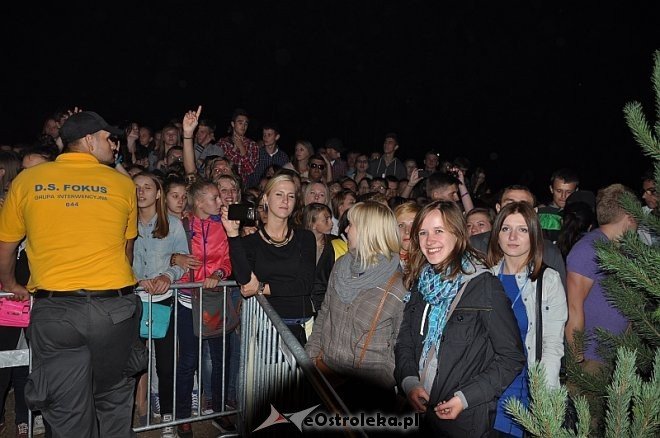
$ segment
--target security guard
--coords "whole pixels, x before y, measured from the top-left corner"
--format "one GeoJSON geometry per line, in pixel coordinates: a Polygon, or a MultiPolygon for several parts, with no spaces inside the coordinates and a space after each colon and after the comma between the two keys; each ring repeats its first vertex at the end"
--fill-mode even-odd
{"type": "Polygon", "coordinates": [[[17,299],[28,299],[28,289],[35,298],[28,334],[33,356],[33,368],[25,388],[25,396],[30,409],[39,409],[51,427],[53,437],[123,437],[135,436],[131,429],[134,383],[133,375],[145,364],[137,344],[142,304],[133,289],[136,282],[129,262],[133,240],[137,234],[137,201],[133,181],[107,165],[114,162],[115,145],[108,137],[122,133],[94,112],[84,111],[73,114],[62,126],[61,135],[68,149],[54,161],[24,170],[13,182],[0,215],[0,281],[4,290],[14,293],[17,299]],[[26,236],[31,277],[26,289],[19,285],[14,277],[15,252],[18,242],[26,236]]]}

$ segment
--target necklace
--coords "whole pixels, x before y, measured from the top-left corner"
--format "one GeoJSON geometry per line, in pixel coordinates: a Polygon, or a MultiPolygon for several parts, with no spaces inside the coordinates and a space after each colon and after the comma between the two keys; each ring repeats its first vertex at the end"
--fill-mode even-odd
{"type": "Polygon", "coordinates": [[[287,229],[287,233],[284,239],[280,241],[275,240],[271,238],[265,230],[265,226],[261,226],[259,229],[261,235],[263,239],[270,244],[276,247],[280,247],[284,246],[289,243],[293,235],[293,230],[290,228],[287,229]]]}

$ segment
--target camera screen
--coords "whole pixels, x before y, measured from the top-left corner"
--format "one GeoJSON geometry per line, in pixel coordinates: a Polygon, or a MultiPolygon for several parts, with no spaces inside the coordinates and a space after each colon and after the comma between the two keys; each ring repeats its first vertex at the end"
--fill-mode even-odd
{"type": "Polygon", "coordinates": [[[256,210],[252,204],[230,204],[228,207],[228,220],[237,220],[246,223],[254,223],[256,216],[256,210]]]}

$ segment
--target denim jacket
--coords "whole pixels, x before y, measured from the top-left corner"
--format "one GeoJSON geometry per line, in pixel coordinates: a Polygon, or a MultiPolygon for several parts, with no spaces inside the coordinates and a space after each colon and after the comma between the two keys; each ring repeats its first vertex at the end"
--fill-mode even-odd
{"type": "MultiPolygon", "coordinates": [[[[151,235],[155,226],[157,216],[153,217],[146,225],[138,221],[138,236],[134,245],[133,271],[138,280],[151,279],[163,274],[167,275],[173,283],[181,278],[185,272],[183,268],[176,265],[170,267],[170,258],[173,253],[185,254],[189,253],[186,235],[181,221],[174,216],[168,214],[169,224],[169,234],[160,240],[151,235]]],[[[152,302],[161,301],[172,296],[173,292],[170,288],[165,294],[152,296],[152,302]]],[[[143,291],[138,293],[143,301],[148,301],[149,294],[143,291]]]]}

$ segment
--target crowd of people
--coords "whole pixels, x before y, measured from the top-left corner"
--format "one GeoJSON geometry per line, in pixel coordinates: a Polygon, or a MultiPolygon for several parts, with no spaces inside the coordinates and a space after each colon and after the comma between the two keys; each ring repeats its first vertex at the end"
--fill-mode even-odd
{"type": "MultiPolygon", "coordinates": [[[[157,131],[134,121],[118,130],[95,113],[76,109],[49,117],[37,145],[0,149],[0,283],[19,300],[33,294],[32,322],[26,334],[34,355],[31,375],[22,367],[0,370],[3,424],[5,394],[13,384],[16,404],[16,437],[27,435],[27,408],[40,412],[51,436],[131,436],[135,409],[139,425],[156,413],[165,422],[191,417],[197,395],[205,413],[237,407],[240,300],[259,294],[265,296],[351,410],[423,414],[422,433],[452,436],[523,436],[524,431],[503,409],[509,396],[529,403],[528,365],[538,360],[545,366],[547,386],[558,388],[566,345],[573,346],[574,332],[604,328],[617,333],[625,330],[629,322],[606,300],[595,254],[594,242],[617,239],[632,229],[648,246],[659,243],[656,234],[641,227],[618,203],[624,194],[640,195],[617,182],[594,191],[580,189],[579,174],[566,167],[549,174],[549,202],[542,204],[526,186],[490,187],[485,168],[471,168],[466,158],[442,161],[439,152],[428,150],[421,163],[405,155],[396,133],[387,133],[380,151],[350,150],[337,137],[316,148],[307,140],[295,141],[291,158],[279,147],[280,131],[276,124],[263,124],[259,141],[248,138],[249,114],[235,109],[225,137],[198,107],[157,131]],[[173,311],[165,334],[153,343],[157,383],[150,390],[144,374],[145,338],[138,332],[142,309],[148,301],[177,309],[176,331],[173,311]],[[171,289],[174,283],[201,282],[205,302],[227,300],[235,318],[226,317],[221,332],[203,336],[203,369],[199,369],[196,297],[193,291],[171,289]],[[223,280],[235,280],[239,287],[226,289],[217,287],[223,280]],[[194,388],[195,373],[202,375],[202,388],[194,388]],[[147,396],[151,392],[154,412],[147,412],[147,396]]],[[[647,215],[658,211],[654,177],[646,173],[639,184],[647,215]]],[[[0,326],[1,349],[16,349],[23,337],[22,329],[0,326]]],[[[577,356],[587,370],[599,369],[602,360],[592,342],[577,356]]],[[[191,423],[161,429],[164,437],[193,436],[191,423]]],[[[216,422],[220,430],[232,430],[231,421],[216,422]]]]}

